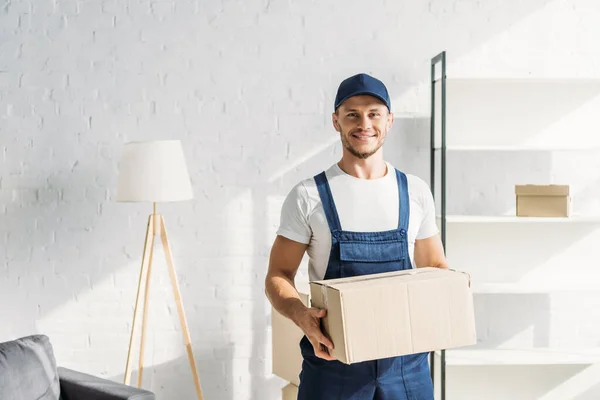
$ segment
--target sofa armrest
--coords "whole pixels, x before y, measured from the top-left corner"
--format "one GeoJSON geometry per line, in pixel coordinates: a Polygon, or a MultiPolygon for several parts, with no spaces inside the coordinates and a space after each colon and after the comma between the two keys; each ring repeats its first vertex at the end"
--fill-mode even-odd
{"type": "Polygon", "coordinates": [[[59,367],[58,371],[60,383],[61,395],[61,399],[68,400],[155,400],[155,395],[151,392],[122,384],[98,377],[61,367],[59,367]]]}

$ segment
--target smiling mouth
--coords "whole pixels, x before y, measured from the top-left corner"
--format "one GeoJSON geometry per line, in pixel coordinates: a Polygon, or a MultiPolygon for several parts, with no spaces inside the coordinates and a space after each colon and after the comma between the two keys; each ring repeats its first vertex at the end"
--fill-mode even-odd
{"type": "Polygon", "coordinates": [[[361,140],[367,140],[376,136],[374,135],[368,135],[356,134],[352,134],[351,136],[356,139],[361,140]]]}

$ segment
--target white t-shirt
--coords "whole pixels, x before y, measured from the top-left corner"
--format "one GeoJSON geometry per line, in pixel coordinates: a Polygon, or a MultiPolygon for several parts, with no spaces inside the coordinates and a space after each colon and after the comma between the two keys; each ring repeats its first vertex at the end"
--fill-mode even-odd
{"type": "MultiPolygon", "coordinates": [[[[342,230],[348,231],[373,232],[390,230],[398,228],[399,208],[398,186],[394,167],[388,162],[386,176],[370,180],[357,178],[342,171],[336,163],[326,170],[326,175],[338,213],[342,230]]],[[[277,234],[297,242],[308,244],[307,253],[309,257],[308,269],[310,281],[323,279],[327,268],[331,247],[331,234],[314,178],[308,178],[296,185],[289,193],[283,203],[277,234]]],[[[409,256],[414,267],[414,241],[433,236],[439,232],[436,222],[434,201],[428,183],[415,176],[406,173],[410,203],[410,211],[408,235],[409,256]]]]}

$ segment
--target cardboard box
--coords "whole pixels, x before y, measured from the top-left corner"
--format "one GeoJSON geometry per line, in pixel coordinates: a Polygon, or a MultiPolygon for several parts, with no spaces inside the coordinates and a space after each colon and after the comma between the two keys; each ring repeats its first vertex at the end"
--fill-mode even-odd
{"type": "Polygon", "coordinates": [[[476,333],[472,294],[466,274],[452,270],[433,268],[420,268],[411,270],[313,282],[311,284],[311,306],[327,309],[327,315],[323,320],[324,331],[329,335],[334,344],[333,356],[342,362],[348,364],[389,357],[472,345],[476,343],[476,333]]]}
{"type": "MultiPolygon", "coordinates": [[[[303,359],[300,350],[300,341],[304,335],[301,329],[293,322],[272,308],[271,320],[272,322],[272,372],[276,375],[285,380],[299,386],[299,375],[301,371],[302,363],[303,359]]],[[[308,284],[297,286],[302,301],[305,306],[310,306],[310,301],[308,291],[308,284]]]]}
{"type": "Polygon", "coordinates": [[[292,384],[287,384],[282,390],[282,400],[297,400],[298,396],[298,388],[296,385],[292,384]]]}
{"type": "Polygon", "coordinates": [[[571,199],[568,185],[515,185],[516,203],[516,215],[528,217],[567,217],[571,215],[571,199]]]}

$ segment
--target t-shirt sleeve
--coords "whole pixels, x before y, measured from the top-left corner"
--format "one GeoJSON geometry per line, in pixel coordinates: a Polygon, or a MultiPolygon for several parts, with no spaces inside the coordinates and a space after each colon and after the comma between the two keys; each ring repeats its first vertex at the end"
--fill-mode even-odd
{"type": "Polygon", "coordinates": [[[284,201],[282,206],[280,218],[280,224],[276,233],[289,239],[300,243],[309,244],[312,234],[312,230],[308,222],[309,208],[308,194],[303,183],[299,183],[289,192],[284,201]]]}
{"type": "Polygon", "coordinates": [[[416,238],[416,240],[426,239],[435,235],[439,232],[436,219],[436,213],[435,204],[432,193],[429,187],[425,182],[426,181],[419,180],[420,195],[423,213],[423,217],[416,238]]]}

